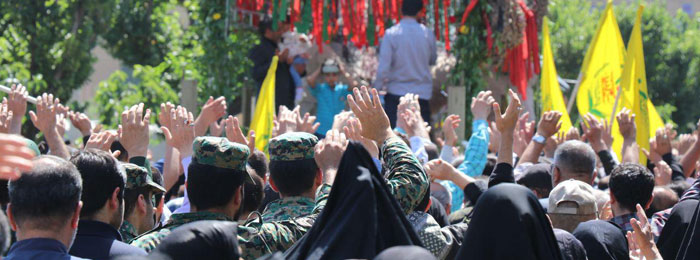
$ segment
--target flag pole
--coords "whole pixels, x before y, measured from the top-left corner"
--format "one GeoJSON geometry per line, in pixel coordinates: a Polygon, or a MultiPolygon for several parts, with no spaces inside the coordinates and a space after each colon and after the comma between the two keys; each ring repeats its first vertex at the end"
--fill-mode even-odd
{"type": "Polygon", "coordinates": [[[576,84],[569,99],[569,101],[567,105],[567,113],[570,113],[572,107],[576,98],[578,90],[579,90],[582,76],[583,74],[583,72],[581,72],[578,76],[576,84]]]}
{"type": "Polygon", "coordinates": [[[618,89],[612,112],[610,118],[610,122],[609,126],[612,128],[613,123],[615,119],[616,110],[619,100],[621,96],[621,92],[622,92],[621,86],[618,86],[618,89]]]}

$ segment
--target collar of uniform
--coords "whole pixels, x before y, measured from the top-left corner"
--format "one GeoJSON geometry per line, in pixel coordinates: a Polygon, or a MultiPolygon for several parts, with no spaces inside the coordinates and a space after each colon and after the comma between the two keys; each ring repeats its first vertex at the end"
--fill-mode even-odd
{"type": "Polygon", "coordinates": [[[89,236],[96,236],[116,239],[117,240],[122,241],[121,236],[117,229],[106,223],[98,221],[88,220],[79,220],[77,235],[78,236],[84,235],[89,236]]]}
{"type": "Polygon", "coordinates": [[[123,238],[124,238],[125,235],[131,236],[132,238],[138,235],[137,232],[136,228],[126,220],[124,220],[121,226],[119,231],[123,238]]]}
{"type": "Polygon", "coordinates": [[[291,197],[287,197],[278,199],[269,203],[263,212],[265,214],[271,212],[276,212],[282,210],[291,206],[302,206],[315,207],[315,201],[311,198],[299,196],[293,196],[291,197]]]}
{"type": "Polygon", "coordinates": [[[8,255],[14,252],[23,251],[50,251],[60,253],[69,254],[66,246],[59,241],[54,239],[44,238],[33,238],[29,239],[25,239],[14,243],[9,250],[8,255]]]}
{"type": "Polygon", "coordinates": [[[167,225],[181,225],[195,221],[204,220],[218,220],[233,221],[232,219],[224,214],[202,211],[200,212],[180,213],[171,215],[167,225]]]}

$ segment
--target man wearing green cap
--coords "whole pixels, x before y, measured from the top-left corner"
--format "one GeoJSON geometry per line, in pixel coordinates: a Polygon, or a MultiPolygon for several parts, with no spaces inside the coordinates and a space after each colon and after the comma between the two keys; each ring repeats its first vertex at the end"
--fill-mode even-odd
{"type": "Polygon", "coordinates": [[[124,216],[124,220],[119,230],[124,242],[129,243],[137,236],[150,230],[155,226],[155,207],[154,194],[165,192],[164,188],[153,181],[152,177],[145,168],[129,163],[125,163],[121,165],[125,168],[127,180],[125,186],[124,201],[125,199],[124,216]]]}
{"type": "Polygon", "coordinates": [[[314,149],[318,141],[317,137],[311,134],[303,132],[292,132],[280,135],[270,140],[269,144],[270,162],[269,166],[270,172],[270,186],[280,194],[280,199],[270,202],[263,212],[262,216],[263,222],[287,220],[311,214],[315,205],[315,192],[322,182],[322,174],[314,159],[314,149]]]}
{"type": "Polygon", "coordinates": [[[193,159],[188,169],[189,175],[186,184],[192,210],[188,213],[173,214],[165,225],[160,225],[153,230],[134,239],[131,244],[150,252],[175,228],[188,223],[201,220],[224,220],[233,221],[236,214],[241,204],[243,194],[241,188],[244,182],[251,180],[246,168],[247,160],[250,153],[247,146],[230,142],[226,138],[212,137],[197,137],[193,143],[193,159]]]}

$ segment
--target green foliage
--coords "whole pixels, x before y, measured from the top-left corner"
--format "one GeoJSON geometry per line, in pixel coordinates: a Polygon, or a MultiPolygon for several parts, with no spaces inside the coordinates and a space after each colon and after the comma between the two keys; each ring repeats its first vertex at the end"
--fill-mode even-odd
{"type": "MultiPolygon", "coordinates": [[[[168,67],[166,63],[162,63],[156,67],[137,65],[134,66],[133,79],[129,79],[127,74],[122,71],[118,71],[112,74],[109,79],[100,83],[96,96],[96,103],[101,104],[98,108],[100,116],[101,123],[110,128],[115,129],[120,121],[120,116],[126,107],[142,103],[148,108],[152,109],[156,116],[159,112],[160,103],[169,102],[177,103],[178,98],[176,92],[171,88],[166,79],[163,79],[163,75],[168,75],[164,72],[168,67]]],[[[154,123],[156,118],[154,115],[151,119],[154,123]]]]}
{"type": "MultiPolygon", "coordinates": [[[[664,1],[653,1],[646,4],[642,18],[642,32],[648,90],[652,100],[665,121],[677,123],[681,132],[687,132],[692,129],[700,116],[700,111],[694,106],[700,94],[700,35],[700,16],[690,17],[679,10],[674,17],[668,12],[664,1]]],[[[563,78],[576,79],[587,48],[595,31],[604,3],[594,7],[588,0],[552,0],[549,9],[550,25],[552,36],[552,47],[558,74],[563,78]]],[[[638,6],[635,2],[631,4],[618,4],[614,6],[615,13],[625,45],[632,30],[638,6]]]]}
{"type": "MultiPolygon", "coordinates": [[[[48,0],[44,1],[4,0],[0,2],[0,69],[0,79],[14,78],[28,86],[30,94],[35,95],[45,92],[51,93],[63,100],[68,100],[74,90],[80,87],[91,75],[94,58],[90,52],[96,43],[98,32],[103,31],[107,21],[111,16],[113,1],[77,0],[48,0]]],[[[29,124],[25,124],[23,135],[33,138],[38,131],[29,124]]]]}

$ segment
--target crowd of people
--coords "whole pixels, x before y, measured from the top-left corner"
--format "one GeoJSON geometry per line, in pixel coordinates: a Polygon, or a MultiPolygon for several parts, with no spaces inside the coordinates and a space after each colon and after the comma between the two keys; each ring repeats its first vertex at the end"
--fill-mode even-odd
{"type": "Polygon", "coordinates": [[[471,134],[462,147],[456,129],[465,121],[457,115],[448,115],[438,129],[430,126],[426,97],[431,77],[426,71],[435,61],[432,33],[414,20],[423,6],[420,0],[403,0],[404,19],[387,32],[380,51],[380,72],[374,86],[383,86],[384,96],[375,88],[339,83],[338,76],[349,77],[337,60],[328,60],[316,71],[306,76],[303,57],[276,50],[283,26],[274,32],[268,22],[261,22],[262,43],[254,49],[254,77],[264,75],[273,56],[278,55],[280,64],[276,101],[279,107],[265,152],[257,149],[255,132],[245,132],[238,118],[227,114],[226,97],[209,98],[197,116],[178,104],[162,103],[157,114],[141,103],[123,111],[118,129],[101,129],[82,113],[71,111],[50,93],[39,96],[34,110],[28,112],[30,121],[41,133],[40,144],[21,136],[29,94],[24,86],[15,85],[0,106],[0,203],[0,250],[6,259],[680,259],[700,259],[700,120],[694,133],[678,134],[671,125],[657,131],[648,150],[637,146],[635,115],[624,109],[615,116],[624,142],[621,153],[614,152],[610,122],[585,114],[579,128],[561,129],[560,112],[547,110],[536,122],[523,112],[518,94],[508,90],[506,104],[497,102],[490,90],[470,98],[471,134]],[[318,100],[318,112],[315,117],[294,107],[295,85],[301,81],[318,100]],[[153,158],[149,149],[151,116],[160,126],[166,145],[164,158],[153,158]],[[64,139],[66,120],[82,133],[82,143],[64,139]]]}

